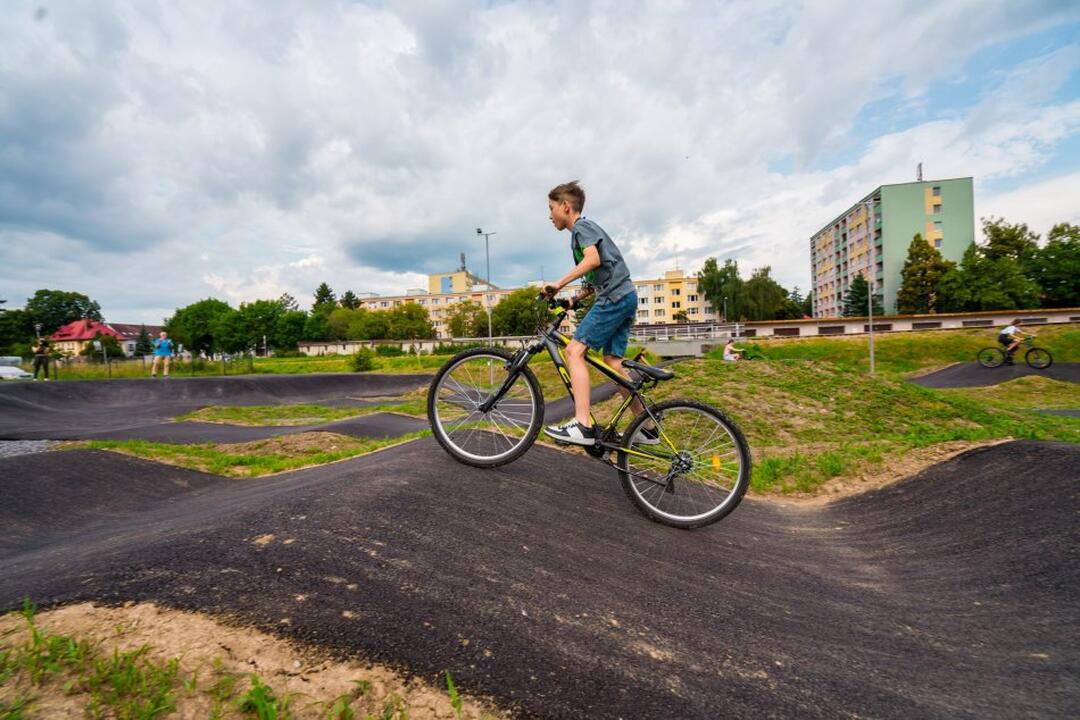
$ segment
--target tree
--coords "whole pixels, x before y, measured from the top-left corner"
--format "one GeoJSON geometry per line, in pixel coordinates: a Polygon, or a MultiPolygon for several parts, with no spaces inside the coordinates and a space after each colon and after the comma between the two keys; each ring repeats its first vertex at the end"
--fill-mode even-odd
{"type": "Polygon", "coordinates": [[[1024,223],[1009,224],[1002,218],[982,218],[983,232],[986,242],[983,252],[986,259],[992,261],[1008,258],[1016,262],[1024,275],[1030,278],[1033,274],[1035,257],[1038,253],[1038,234],[1031,232],[1024,223]]]}
{"type": "Polygon", "coordinates": [[[350,327],[357,315],[357,312],[348,308],[342,307],[335,309],[328,314],[327,319],[327,325],[329,329],[328,339],[333,340],[355,339],[350,337],[350,327]]]}
{"type": "Polygon", "coordinates": [[[673,314],[672,319],[677,323],[685,323],[689,322],[689,317],[686,311],[682,310],[678,310],[673,314]]]}
{"type": "Polygon", "coordinates": [[[141,325],[136,341],[134,351],[135,357],[141,357],[152,354],[153,350],[152,340],[147,330],[145,325],[141,325]]]}
{"type": "MultiPolygon", "coordinates": [[[[842,313],[843,317],[865,317],[868,313],[869,283],[862,274],[857,274],[852,280],[847,291],[844,296],[844,308],[842,313]]],[[[879,294],[874,292],[872,310],[874,315],[883,315],[884,311],[879,294]]]]}
{"type": "Polygon", "coordinates": [[[787,291],[770,277],[771,267],[765,266],[755,270],[742,289],[745,317],[749,320],[767,320],[776,319],[781,312],[788,297],[787,291]]]}
{"type": "Polygon", "coordinates": [[[25,311],[31,316],[31,326],[39,322],[42,326],[42,335],[49,335],[60,327],[70,322],[81,319],[91,319],[99,322],[103,320],[100,310],[100,305],[82,293],[44,289],[40,289],[26,302],[25,311]]]}
{"type": "Polygon", "coordinates": [[[1042,306],[1050,308],[1080,306],[1080,226],[1067,223],[1063,223],[1054,226],[1047,235],[1047,244],[1037,253],[1033,265],[1033,274],[1042,294],[1042,306]]]}
{"type": "Polygon", "coordinates": [[[949,277],[950,285],[948,292],[951,306],[958,306],[967,311],[1030,308],[1038,307],[1039,289],[1035,282],[1025,276],[1018,261],[1007,255],[1000,253],[992,259],[984,250],[972,242],[963,256],[958,275],[954,278],[949,277]]]}
{"type": "Polygon", "coordinates": [[[296,348],[304,333],[306,321],[308,317],[307,313],[297,310],[286,310],[279,317],[276,323],[272,344],[275,349],[292,349],[296,348]]]}
{"type": "Polygon", "coordinates": [[[299,311],[299,305],[295,298],[285,291],[280,297],[278,301],[284,311],[288,312],[299,311]]]}
{"type": "Polygon", "coordinates": [[[253,348],[261,348],[275,337],[279,319],[285,314],[279,301],[269,300],[257,300],[250,303],[242,303],[231,320],[227,337],[223,343],[223,349],[229,352],[245,352],[253,348]]]}
{"type": "Polygon", "coordinates": [[[492,310],[492,322],[494,334],[500,336],[523,335],[530,335],[536,332],[538,319],[539,305],[536,298],[537,292],[535,288],[528,287],[517,290],[504,297],[492,310]]]}
{"type": "Polygon", "coordinates": [[[93,341],[87,343],[80,353],[81,356],[90,358],[94,361],[104,361],[103,351],[95,347],[94,342],[98,342],[109,358],[115,359],[124,358],[124,353],[122,347],[116,338],[110,335],[99,332],[94,335],[93,341]]]}
{"type": "Polygon", "coordinates": [[[314,294],[314,302],[312,312],[324,312],[328,314],[337,304],[335,295],[333,290],[324,282],[319,285],[314,294]]]}
{"type": "Polygon", "coordinates": [[[389,322],[388,338],[397,340],[412,339],[427,339],[435,336],[434,327],[430,321],[426,308],[415,303],[407,303],[384,312],[389,322]]]}
{"type": "Polygon", "coordinates": [[[733,318],[740,319],[743,315],[744,284],[739,275],[737,262],[731,259],[725,260],[723,267],[719,268],[715,258],[708,258],[697,275],[699,289],[710,306],[714,308],[718,313],[722,313],[726,302],[727,316],[723,319],[733,318]]]}
{"type": "Polygon", "coordinates": [[[574,310],[575,324],[580,325],[583,321],[585,317],[595,304],[596,296],[595,294],[590,294],[581,300],[578,305],[574,310]]]}
{"type": "Polygon", "coordinates": [[[352,310],[357,309],[360,305],[360,300],[351,290],[347,290],[341,297],[340,302],[341,307],[352,310]]]}
{"type": "Polygon", "coordinates": [[[34,337],[33,318],[23,309],[11,309],[0,313],[0,354],[25,355],[29,350],[30,344],[34,337]]]}
{"type": "Polygon", "coordinates": [[[933,247],[918,233],[913,236],[901,274],[901,285],[897,295],[897,312],[903,314],[923,314],[939,312],[939,288],[942,279],[955,264],[945,260],[937,249],[933,247]]]}
{"type": "Polygon", "coordinates": [[[455,303],[446,313],[448,331],[451,337],[476,337],[487,336],[487,315],[485,309],[477,303],[469,301],[455,303]]]}
{"type": "Polygon", "coordinates": [[[211,354],[225,349],[221,343],[230,331],[229,322],[232,316],[236,311],[225,302],[212,298],[208,298],[178,309],[171,318],[166,319],[164,328],[175,341],[194,354],[201,352],[211,354]]]}
{"type": "Polygon", "coordinates": [[[324,341],[329,339],[329,326],[327,321],[328,313],[313,312],[306,317],[302,337],[306,341],[324,341]]]}
{"type": "Polygon", "coordinates": [[[348,333],[349,339],[370,340],[390,338],[390,318],[388,313],[384,311],[369,311],[364,308],[355,312],[348,333]]]}

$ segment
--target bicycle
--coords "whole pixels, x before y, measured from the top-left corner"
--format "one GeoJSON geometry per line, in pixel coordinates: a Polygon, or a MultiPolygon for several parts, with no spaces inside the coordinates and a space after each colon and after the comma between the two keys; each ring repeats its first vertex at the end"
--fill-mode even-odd
{"type": "MultiPolygon", "coordinates": [[[[625,493],[636,508],[651,520],[675,527],[689,529],[711,524],[725,517],[739,504],[749,485],[751,470],[750,451],[741,431],[723,412],[700,401],[673,399],[652,404],[642,393],[675,376],[671,371],[629,359],[622,363],[635,377],[630,380],[606,364],[598,353],[588,350],[586,362],[625,391],[627,396],[607,425],[592,419],[597,438],[593,446],[583,446],[587,453],[616,469],[625,493]],[[616,427],[634,399],[640,400],[645,411],[633,418],[621,434],[616,427]],[[639,429],[655,430],[656,438],[644,443],[636,441],[639,429]]],[[[457,461],[478,468],[494,468],[517,460],[533,445],[542,427],[545,405],[541,385],[528,363],[545,349],[572,399],[572,388],[564,351],[571,339],[559,331],[570,305],[564,301],[547,301],[547,313],[538,308],[546,317],[539,320],[536,335],[515,353],[494,347],[468,349],[454,356],[436,373],[428,393],[428,416],[437,442],[457,461]]]]}
{"type": "MultiPolygon", "coordinates": [[[[1024,354],[1025,364],[1034,369],[1045,369],[1051,366],[1053,362],[1052,354],[1047,350],[1033,345],[1034,337],[1027,337],[1021,342],[1021,346],[1028,348],[1024,354]]],[[[999,347],[986,347],[979,351],[977,355],[978,364],[986,368],[997,368],[1006,362],[1006,351],[999,347]]],[[[1015,351],[1008,354],[1010,360],[1015,351]]]]}

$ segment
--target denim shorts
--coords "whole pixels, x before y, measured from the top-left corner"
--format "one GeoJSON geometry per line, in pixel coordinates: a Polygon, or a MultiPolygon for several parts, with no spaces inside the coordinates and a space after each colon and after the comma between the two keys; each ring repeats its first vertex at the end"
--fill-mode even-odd
{"type": "Polygon", "coordinates": [[[636,292],[631,292],[616,302],[604,297],[597,300],[578,326],[573,337],[580,342],[595,350],[601,351],[605,355],[621,357],[625,354],[631,328],[636,317],[638,306],[638,298],[636,292]]]}

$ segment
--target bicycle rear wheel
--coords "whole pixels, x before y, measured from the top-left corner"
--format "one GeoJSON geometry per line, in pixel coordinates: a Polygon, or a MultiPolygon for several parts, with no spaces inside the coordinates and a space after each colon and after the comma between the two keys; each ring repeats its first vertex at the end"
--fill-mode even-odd
{"type": "Polygon", "coordinates": [[[978,363],[982,366],[988,368],[995,368],[1003,364],[1005,360],[1005,354],[1001,349],[994,347],[986,347],[979,351],[977,357],[978,363]]]}
{"type": "Polygon", "coordinates": [[[722,519],[739,504],[749,485],[751,473],[751,460],[748,446],[739,428],[720,411],[704,403],[686,400],[671,400],[656,404],[652,411],[659,419],[660,442],[655,445],[633,445],[631,441],[642,426],[650,420],[647,413],[640,414],[626,430],[616,463],[624,490],[631,501],[642,514],[659,523],[686,529],[704,526],[722,519]]]}
{"type": "Polygon", "coordinates": [[[1033,347],[1025,352],[1025,361],[1028,366],[1037,369],[1046,369],[1052,364],[1053,360],[1051,354],[1045,349],[1037,347],[1033,347]]]}
{"type": "Polygon", "coordinates": [[[476,348],[459,353],[446,363],[435,376],[428,392],[428,415],[435,438],[448,453],[460,462],[477,467],[489,468],[512,462],[525,453],[534,442],[541,428],[543,415],[543,400],[541,388],[534,374],[528,367],[522,368],[505,395],[486,413],[478,407],[502,386],[509,376],[507,365],[513,356],[500,348],[476,348]]]}

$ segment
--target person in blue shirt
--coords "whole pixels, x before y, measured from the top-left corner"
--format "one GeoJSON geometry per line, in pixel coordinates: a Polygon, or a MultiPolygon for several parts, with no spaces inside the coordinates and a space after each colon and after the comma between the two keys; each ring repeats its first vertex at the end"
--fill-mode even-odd
{"type": "MultiPolygon", "coordinates": [[[[568,230],[571,234],[571,250],[576,266],[555,284],[545,286],[545,295],[550,298],[574,280],[581,279],[583,290],[570,302],[573,308],[584,298],[595,293],[596,299],[592,307],[577,328],[566,350],[566,358],[575,404],[575,418],[564,424],[545,427],[545,434],[557,442],[581,445],[593,445],[596,437],[591,420],[591,384],[584,356],[588,347],[601,352],[607,365],[626,376],[621,364],[637,312],[638,298],[625,261],[618,248],[607,233],[595,222],[582,216],[586,193],[575,180],[555,187],[548,194],[550,219],[557,230],[568,230]]],[[[635,444],[656,444],[658,440],[654,428],[640,430],[633,440],[635,444]]],[[[644,412],[640,402],[635,400],[630,408],[636,413],[644,412]]]]}
{"type": "Polygon", "coordinates": [[[173,353],[173,344],[172,340],[168,338],[166,331],[161,331],[158,339],[154,340],[153,345],[153,358],[151,370],[151,377],[156,377],[159,362],[163,362],[163,376],[168,378],[171,357],[173,353]]]}

